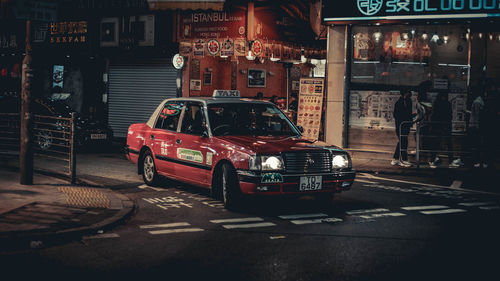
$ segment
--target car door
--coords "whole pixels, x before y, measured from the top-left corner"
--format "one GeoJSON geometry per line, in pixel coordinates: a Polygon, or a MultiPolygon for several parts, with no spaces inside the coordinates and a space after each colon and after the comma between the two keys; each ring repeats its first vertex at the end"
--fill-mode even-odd
{"type": "Polygon", "coordinates": [[[179,132],[176,136],[174,145],[177,159],[175,167],[176,176],[180,178],[184,181],[199,185],[207,185],[212,163],[212,158],[215,152],[210,148],[211,140],[207,135],[206,124],[206,109],[201,102],[187,102],[181,115],[179,132]]]}
{"type": "Polygon", "coordinates": [[[167,101],[164,106],[164,107],[160,112],[154,127],[149,136],[151,144],[150,146],[153,152],[155,159],[156,168],[159,173],[170,177],[175,178],[175,171],[174,167],[175,155],[176,154],[174,146],[176,138],[178,125],[179,123],[180,117],[184,103],[183,101],[167,101]]]}

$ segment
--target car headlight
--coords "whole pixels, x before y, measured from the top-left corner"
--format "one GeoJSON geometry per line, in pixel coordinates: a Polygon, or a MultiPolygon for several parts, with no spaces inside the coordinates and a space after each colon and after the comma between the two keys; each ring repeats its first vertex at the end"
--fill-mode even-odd
{"type": "Polygon", "coordinates": [[[266,171],[283,170],[284,168],[283,160],[282,160],[281,156],[254,156],[250,157],[249,165],[249,169],[251,170],[258,171],[266,171]]]}
{"type": "Polygon", "coordinates": [[[332,162],[332,167],[335,168],[346,168],[350,166],[350,160],[348,155],[346,154],[336,154],[338,155],[333,155],[332,162]]]}

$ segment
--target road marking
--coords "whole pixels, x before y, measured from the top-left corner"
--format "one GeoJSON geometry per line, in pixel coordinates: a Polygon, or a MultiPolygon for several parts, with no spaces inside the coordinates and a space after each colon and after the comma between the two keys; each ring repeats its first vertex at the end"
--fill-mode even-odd
{"type": "Polygon", "coordinates": [[[455,187],[437,185],[425,183],[407,181],[380,177],[372,175],[365,173],[361,173],[355,177],[357,177],[356,181],[360,177],[368,179],[380,180],[396,182],[401,183],[411,184],[425,186],[441,188],[451,189],[455,190],[471,192],[483,194],[498,195],[498,193],[481,191],[471,189],[459,188],[453,188],[455,187]]]}
{"type": "Polygon", "coordinates": [[[382,217],[386,217],[390,216],[391,217],[406,216],[406,214],[401,213],[397,212],[393,212],[391,213],[384,213],[376,214],[362,215],[359,217],[366,219],[378,218],[382,217]]]}
{"type": "Polygon", "coordinates": [[[149,233],[153,235],[164,234],[180,233],[193,232],[197,232],[204,231],[204,229],[198,228],[183,228],[181,229],[167,229],[163,230],[149,231],[149,233]]]}
{"type": "Polygon", "coordinates": [[[149,186],[145,184],[141,184],[143,185],[138,186],[138,188],[143,189],[147,189],[147,188],[151,189],[155,191],[165,191],[165,189],[162,189],[149,186]]]}
{"type": "Polygon", "coordinates": [[[467,212],[466,210],[462,209],[445,209],[441,210],[437,210],[425,211],[420,211],[420,213],[428,215],[443,214],[457,213],[462,212],[467,212]]]}
{"type": "Polygon", "coordinates": [[[276,226],[276,224],[269,222],[265,222],[261,223],[245,224],[224,225],[222,226],[227,229],[245,228],[249,228],[264,227],[276,226]]]}
{"type": "Polygon", "coordinates": [[[92,236],[84,236],[83,239],[104,239],[115,238],[119,238],[120,236],[116,233],[108,233],[104,234],[100,234],[92,236]]]}
{"type": "Polygon", "coordinates": [[[357,182],[365,183],[374,184],[378,182],[369,181],[367,180],[355,179],[356,183],[357,182]]]}
{"type": "Polygon", "coordinates": [[[458,205],[469,207],[482,206],[488,205],[492,205],[496,203],[494,202],[465,202],[463,203],[459,203],[458,205]]]}
{"type": "Polygon", "coordinates": [[[378,208],[376,209],[364,209],[348,211],[346,213],[349,215],[353,215],[369,213],[380,212],[386,212],[390,210],[383,208],[378,208]]]}
{"type": "Polygon", "coordinates": [[[219,223],[233,223],[246,222],[250,222],[263,221],[263,219],[258,217],[249,217],[247,218],[234,218],[226,219],[210,220],[210,222],[218,224],[219,223]]]}
{"type": "Polygon", "coordinates": [[[325,223],[329,223],[342,222],[343,220],[339,218],[331,217],[329,218],[324,218],[305,220],[291,220],[291,223],[298,225],[309,224],[325,223]]]}
{"type": "Polygon", "coordinates": [[[496,205],[494,206],[483,206],[479,207],[479,209],[486,210],[495,210],[500,209],[500,206],[496,205]]]}
{"type": "Polygon", "coordinates": [[[402,209],[410,211],[421,210],[425,210],[440,209],[444,209],[449,208],[448,206],[440,205],[431,205],[427,206],[415,206],[401,207],[402,209]]]}
{"type": "Polygon", "coordinates": [[[190,226],[190,224],[186,222],[181,222],[177,223],[160,224],[144,225],[140,225],[139,227],[142,229],[161,228],[179,227],[181,226],[190,226]]]}
{"type": "Polygon", "coordinates": [[[322,217],[326,217],[329,215],[321,213],[317,213],[315,214],[303,214],[285,215],[279,216],[279,218],[284,219],[298,219],[307,218],[322,217]]]}

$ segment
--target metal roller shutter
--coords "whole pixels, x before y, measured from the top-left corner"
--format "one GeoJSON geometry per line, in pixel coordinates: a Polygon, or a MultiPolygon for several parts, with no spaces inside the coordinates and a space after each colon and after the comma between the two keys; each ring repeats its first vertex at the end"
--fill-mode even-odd
{"type": "Polygon", "coordinates": [[[121,62],[111,62],[109,69],[109,123],[114,132],[114,136],[119,137],[126,137],[128,128],[133,123],[147,122],[150,116],[156,108],[164,99],[176,96],[176,82],[177,70],[172,66],[171,59],[148,59],[148,60],[121,62]]]}

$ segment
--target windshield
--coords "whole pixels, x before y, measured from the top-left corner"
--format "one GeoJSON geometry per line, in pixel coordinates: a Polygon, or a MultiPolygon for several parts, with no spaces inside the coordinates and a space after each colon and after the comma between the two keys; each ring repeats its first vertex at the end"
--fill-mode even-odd
{"type": "Polygon", "coordinates": [[[299,136],[300,133],[280,110],[274,104],[244,103],[222,103],[220,104],[212,104],[208,105],[208,115],[213,136],[232,135],[287,136],[299,136]]]}

